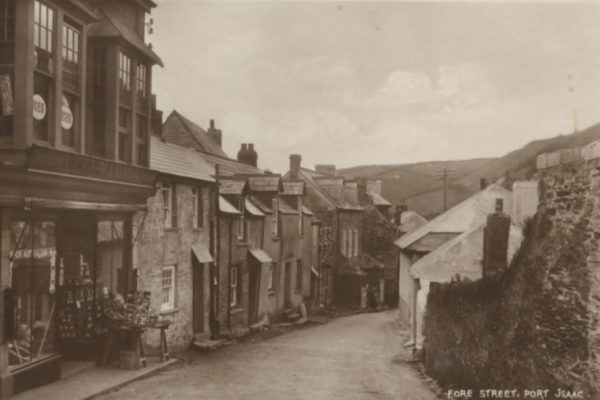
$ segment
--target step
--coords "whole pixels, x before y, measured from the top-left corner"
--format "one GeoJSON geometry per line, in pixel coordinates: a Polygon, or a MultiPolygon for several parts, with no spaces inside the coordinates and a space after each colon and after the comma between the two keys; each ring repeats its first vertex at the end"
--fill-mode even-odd
{"type": "Polygon", "coordinates": [[[228,344],[228,341],[224,339],[216,339],[212,340],[199,341],[195,340],[192,343],[191,347],[196,350],[207,353],[212,352],[228,344]]]}

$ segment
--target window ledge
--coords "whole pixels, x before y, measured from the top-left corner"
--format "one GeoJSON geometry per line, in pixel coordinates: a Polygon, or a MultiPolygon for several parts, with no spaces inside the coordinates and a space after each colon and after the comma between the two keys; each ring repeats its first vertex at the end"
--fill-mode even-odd
{"type": "Polygon", "coordinates": [[[238,306],[236,306],[232,308],[231,307],[230,314],[233,314],[231,315],[242,313],[244,311],[242,307],[238,306]]]}
{"type": "Polygon", "coordinates": [[[269,289],[268,292],[268,296],[272,297],[273,296],[277,293],[275,289],[269,289]]]}
{"type": "Polygon", "coordinates": [[[281,239],[280,236],[271,236],[272,240],[275,241],[279,241],[281,239]]]}
{"type": "Polygon", "coordinates": [[[179,312],[178,308],[170,308],[172,309],[162,310],[158,313],[158,314],[162,316],[172,315],[177,313],[179,312]]]}

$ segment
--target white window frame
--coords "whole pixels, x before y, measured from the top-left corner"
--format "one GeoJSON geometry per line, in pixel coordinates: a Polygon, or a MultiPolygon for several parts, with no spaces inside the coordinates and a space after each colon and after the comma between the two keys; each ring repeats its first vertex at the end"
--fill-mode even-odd
{"type": "Polygon", "coordinates": [[[352,231],[350,228],[347,232],[346,239],[347,237],[347,257],[352,257],[354,252],[353,245],[353,238],[352,231]]]}
{"type": "Polygon", "coordinates": [[[245,197],[241,196],[239,199],[238,203],[238,207],[241,213],[241,214],[238,220],[238,225],[237,232],[238,240],[243,241],[245,240],[246,236],[246,229],[245,206],[245,197]]]}
{"type": "Polygon", "coordinates": [[[340,243],[341,244],[340,249],[341,254],[345,256],[347,255],[347,241],[346,237],[347,233],[346,230],[342,230],[341,232],[341,236],[340,243]]]}
{"type": "Polygon", "coordinates": [[[278,236],[279,232],[279,203],[277,198],[273,198],[275,199],[272,199],[272,235],[274,236],[278,236]]]}
{"type": "Polygon", "coordinates": [[[354,242],[353,247],[354,253],[353,251],[353,256],[358,256],[359,243],[358,238],[359,240],[358,229],[354,229],[353,232],[353,240],[354,242]]]}
{"type": "Polygon", "coordinates": [[[299,196],[298,199],[298,233],[299,235],[303,235],[304,231],[304,226],[303,205],[303,200],[301,196],[299,196]]]}
{"type": "Polygon", "coordinates": [[[164,266],[161,270],[161,311],[166,311],[171,310],[175,308],[176,274],[176,269],[175,265],[164,266]],[[170,275],[170,282],[166,280],[167,276],[165,275],[170,275]]]}
{"type": "Polygon", "coordinates": [[[194,228],[198,228],[198,188],[194,187],[191,188],[192,208],[192,227],[194,228]]]}
{"type": "Polygon", "coordinates": [[[168,183],[164,183],[161,191],[163,203],[163,220],[165,228],[172,228],[173,222],[173,206],[172,202],[173,198],[172,193],[173,187],[172,189],[172,184],[168,183]]]}
{"type": "Polygon", "coordinates": [[[237,306],[238,302],[238,295],[237,291],[238,287],[238,268],[239,267],[235,266],[230,268],[230,306],[233,307],[237,306]]]}
{"type": "Polygon", "coordinates": [[[268,286],[267,284],[268,290],[274,290],[275,276],[274,278],[275,270],[275,263],[273,262],[272,261],[269,265],[268,282],[268,286]]]}

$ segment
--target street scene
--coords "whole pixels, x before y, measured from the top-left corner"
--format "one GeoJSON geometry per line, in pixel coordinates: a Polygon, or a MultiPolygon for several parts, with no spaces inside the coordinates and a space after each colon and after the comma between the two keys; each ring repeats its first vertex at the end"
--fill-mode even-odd
{"type": "Polygon", "coordinates": [[[347,399],[600,399],[600,60],[597,29],[600,3],[541,1],[525,4],[482,0],[463,2],[132,0],[0,0],[0,399],[32,399],[347,399]]]}

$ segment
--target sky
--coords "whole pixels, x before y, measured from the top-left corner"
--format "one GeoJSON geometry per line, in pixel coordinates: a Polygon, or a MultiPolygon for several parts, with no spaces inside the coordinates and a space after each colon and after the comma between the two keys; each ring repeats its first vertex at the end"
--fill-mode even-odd
{"type": "Polygon", "coordinates": [[[211,118],[223,132],[224,150],[234,158],[242,143],[255,143],[259,166],[277,172],[287,172],[290,154],[301,154],[303,166],[311,168],[316,164],[334,164],[339,168],[367,164],[391,164],[501,156],[533,140],[574,132],[573,109],[577,114],[577,125],[581,129],[600,122],[600,3],[561,4],[557,3],[528,4],[477,2],[458,3],[394,2],[325,2],[159,0],[152,13],[154,32],[148,39],[164,62],[165,68],[155,67],[153,89],[166,116],[174,109],[206,129],[211,118]]]}

